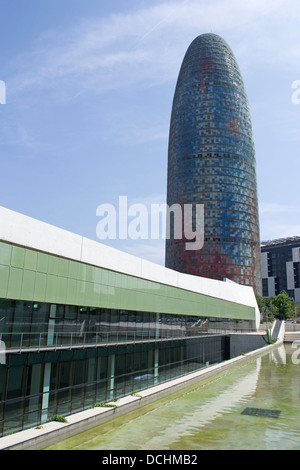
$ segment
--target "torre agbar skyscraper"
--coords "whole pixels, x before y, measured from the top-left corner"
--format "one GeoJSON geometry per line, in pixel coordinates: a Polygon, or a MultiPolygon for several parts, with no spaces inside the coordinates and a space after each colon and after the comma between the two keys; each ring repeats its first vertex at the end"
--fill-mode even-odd
{"type": "Polygon", "coordinates": [[[259,225],[255,153],[251,119],[247,97],[238,64],[228,44],[216,34],[201,34],[190,44],[183,61],[176,86],[172,110],[169,141],[167,203],[170,207],[174,204],[180,204],[183,210],[185,204],[204,204],[204,246],[198,250],[186,250],[186,238],[174,239],[174,230],[170,229],[170,238],[166,240],[166,266],[181,272],[219,280],[226,278],[240,284],[253,286],[256,293],[261,294],[261,271],[259,225]]]}

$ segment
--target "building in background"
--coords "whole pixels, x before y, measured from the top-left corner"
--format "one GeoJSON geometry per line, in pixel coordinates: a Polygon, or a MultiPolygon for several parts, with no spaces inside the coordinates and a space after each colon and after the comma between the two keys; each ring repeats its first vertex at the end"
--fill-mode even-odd
{"type": "Polygon", "coordinates": [[[261,247],[262,282],[263,286],[263,297],[272,297],[277,295],[284,289],[295,302],[300,302],[300,237],[296,237],[292,237],[262,242],[261,247]]]}
{"type": "Polygon", "coordinates": [[[166,266],[177,271],[218,280],[228,279],[241,284],[253,286],[257,293],[261,294],[261,265],[255,153],[252,131],[252,125],[247,97],[238,64],[228,44],[216,34],[204,34],[197,37],[191,44],[184,58],[177,82],[173,103],[170,128],[169,144],[167,202],[170,208],[173,204],[204,204],[204,247],[199,250],[185,250],[186,238],[174,239],[171,226],[171,237],[166,242],[166,266]]]}

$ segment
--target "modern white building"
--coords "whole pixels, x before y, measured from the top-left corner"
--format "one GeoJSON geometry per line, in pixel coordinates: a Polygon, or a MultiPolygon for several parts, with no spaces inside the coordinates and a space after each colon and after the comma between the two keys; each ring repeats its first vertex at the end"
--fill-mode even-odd
{"type": "Polygon", "coordinates": [[[179,273],[7,209],[0,206],[0,339],[5,346],[5,361],[0,361],[0,436],[12,430],[18,430],[44,422],[56,414],[64,415],[84,409],[97,402],[119,397],[200,368],[229,358],[231,334],[224,332],[224,321],[228,327],[246,328],[245,335],[244,347],[248,350],[258,348],[263,336],[254,334],[259,328],[260,315],[252,288],[225,281],[218,281],[179,273]],[[219,324],[223,329],[220,333],[216,328],[219,324]]]}

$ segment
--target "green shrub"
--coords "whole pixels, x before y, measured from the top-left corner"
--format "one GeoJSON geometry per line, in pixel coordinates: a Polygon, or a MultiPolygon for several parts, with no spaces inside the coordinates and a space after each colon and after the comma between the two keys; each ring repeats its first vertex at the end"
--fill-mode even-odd
{"type": "Polygon", "coordinates": [[[57,415],[54,415],[52,419],[52,421],[60,422],[65,423],[67,423],[67,419],[65,417],[57,415]]]}

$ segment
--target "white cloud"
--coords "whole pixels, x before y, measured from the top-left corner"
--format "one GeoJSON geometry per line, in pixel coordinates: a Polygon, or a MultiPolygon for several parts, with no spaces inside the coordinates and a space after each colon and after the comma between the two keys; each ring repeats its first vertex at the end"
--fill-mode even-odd
{"type": "Polygon", "coordinates": [[[235,43],[233,48],[237,53],[242,63],[251,64],[253,60],[268,62],[273,64],[289,60],[294,63],[299,49],[299,34],[300,5],[298,0],[283,0],[240,2],[240,0],[216,0],[212,2],[197,0],[188,0],[183,2],[174,1],[166,2],[131,12],[83,22],[72,30],[61,32],[49,32],[39,39],[35,50],[16,61],[17,69],[15,79],[11,81],[16,91],[44,88],[51,89],[66,86],[70,89],[79,83],[82,91],[91,89],[101,91],[134,83],[159,83],[176,78],[183,55],[191,40],[199,34],[212,31],[227,37],[235,43]],[[283,34],[286,40],[282,43],[283,34]]]}
{"type": "Polygon", "coordinates": [[[285,213],[283,214],[294,212],[299,212],[300,208],[291,204],[291,205],[287,204],[275,203],[260,203],[259,208],[259,210],[261,215],[268,214],[276,214],[285,213]]]}
{"type": "Polygon", "coordinates": [[[39,145],[38,143],[32,134],[26,127],[19,123],[12,122],[6,117],[1,117],[0,124],[1,131],[0,136],[0,145],[4,145],[3,144],[12,146],[23,147],[30,150],[35,149],[39,145]]]}
{"type": "Polygon", "coordinates": [[[274,223],[273,225],[268,225],[265,229],[261,231],[261,241],[272,240],[288,237],[299,236],[300,232],[300,224],[278,224],[274,223]]]}
{"type": "MultiPolygon", "coordinates": [[[[165,261],[165,239],[163,238],[164,226],[165,222],[161,216],[160,221],[160,230],[158,239],[151,239],[151,204],[166,204],[166,194],[150,194],[146,196],[136,197],[128,197],[127,202],[128,210],[131,205],[140,204],[146,207],[148,212],[149,233],[147,239],[139,239],[133,240],[128,237],[125,241],[121,239],[112,240],[108,239],[102,242],[117,249],[131,254],[138,257],[152,262],[157,264],[164,265],[165,261]]],[[[116,201],[114,206],[116,210],[117,218],[122,217],[122,215],[119,211],[118,201],[116,201]]],[[[127,221],[129,223],[133,218],[129,216],[127,221]]]]}

